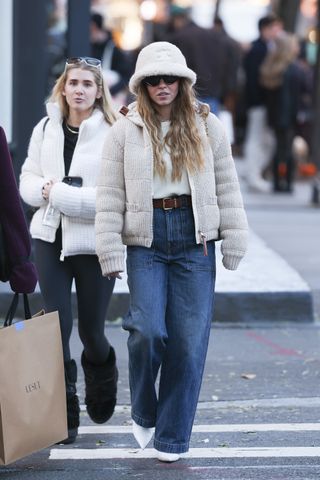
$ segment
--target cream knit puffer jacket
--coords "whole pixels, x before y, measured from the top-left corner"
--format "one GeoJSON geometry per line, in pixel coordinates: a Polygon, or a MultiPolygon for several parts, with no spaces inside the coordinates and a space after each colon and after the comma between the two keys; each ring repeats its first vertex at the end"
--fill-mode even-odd
{"type": "MultiPolygon", "coordinates": [[[[132,245],[150,247],[153,240],[153,211],[152,198],[153,176],[153,152],[150,137],[134,104],[129,106],[129,112],[113,126],[108,133],[103,149],[102,168],[98,181],[97,198],[96,233],[97,252],[101,266],[104,275],[124,270],[124,245],[132,245]]],[[[202,170],[188,176],[191,190],[192,204],[195,226],[195,241],[202,244],[204,237],[207,241],[222,239],[221,249],[225,268],[235,270],[247,249],[248,227],[236,171],[229,144],[223,126],[216,116],[210,113],[206,119],[197,114],[197,125],[204,145],[205,165],[202,170]]]]}
{"type": "Polygon", "coordinates": [[[42,187],[47,180],[57,179],[50,192],[50,204],[61,213],[62,239],[62,250],[61,257],[82,254],[95,254],[95,237],[94,224],[96,208],[96,186],[101,164],[102,148],[107,132],[110,128],[100,110],[95,110],[91,116],[81,124],[77,143],[68,175],[83,177],[83,186],[79,188],[67,185],[61,181],[65,174],[63,151],[64,151],[64,137],[60,110],[56,104],[48,103],[47,110],[49,120],[45,126],[46,118],[42,119],[35,127],[32,134],[28,150],[28,155],[22,167],[22,172],[20,178],[20,192],[24,201],[33,207],[39,207],[32,219],[30,229],[32,238],[40,239],[52,243],[55,239],[57,228],[47,226],[42,223],[43,216],[48,204],[42,197],[42,187]]]}

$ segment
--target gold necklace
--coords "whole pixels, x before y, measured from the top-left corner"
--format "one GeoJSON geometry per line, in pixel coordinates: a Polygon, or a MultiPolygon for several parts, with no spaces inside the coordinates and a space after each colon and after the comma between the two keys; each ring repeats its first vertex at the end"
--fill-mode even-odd
{"type": "Polygon", "coordinates": [[[68,131],[69,131],[74,134],[78,134],[79,132],[77,129],[76,131],[71,129],[68,125],[67,122],[65,124],[68,131]]]}

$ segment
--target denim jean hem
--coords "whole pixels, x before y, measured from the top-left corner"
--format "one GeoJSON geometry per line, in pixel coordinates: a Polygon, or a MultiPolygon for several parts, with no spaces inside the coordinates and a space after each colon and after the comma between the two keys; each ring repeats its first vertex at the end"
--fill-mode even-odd
{"type": "Polygon", "coordinates": [[[188,452],[189,448],[189,443],[179,444],[171,444],[162,442],[155,439],[154,442],[154,448],[159,451],[167,453],[176,453],[178,454],[188,452]]]}
{"type": "Polygon", "coordinates": [[[155,422],[149,419],[150,420],[140,417],[142,416],[136,415],[136,414],[132,412],[131,415],[132,419],[139,425],[142,427],[147,428],[152,428],[155,426],[155,422]]]}

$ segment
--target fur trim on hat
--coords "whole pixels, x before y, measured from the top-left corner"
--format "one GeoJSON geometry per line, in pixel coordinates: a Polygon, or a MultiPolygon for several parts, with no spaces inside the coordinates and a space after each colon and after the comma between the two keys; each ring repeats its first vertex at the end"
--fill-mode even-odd
{"type": "Polygon", "coordinates": [[[196,81],[196,73],[187,67],[186,60],[181,51],[174,45],[168,42],[154,42],[143,48],[139,54],[137,59],[135,71],[129,82],[129,90],[135,94],[137,93],[137,88],[141,81],[146,77],[156,75],[172,75],[188,79],[193,86],[196,81]]]}

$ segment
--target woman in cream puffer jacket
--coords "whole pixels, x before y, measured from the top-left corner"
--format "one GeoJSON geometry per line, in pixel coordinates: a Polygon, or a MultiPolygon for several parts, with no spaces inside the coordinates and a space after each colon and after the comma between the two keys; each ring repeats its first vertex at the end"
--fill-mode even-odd
{"type": "Polygon", "coordinates": [[[132,408],[133,434],[141,448],[145,448],[154,434],[154,445],[158,460],[169,462],[178,460],[181,453],[187,452],[200,389],[212,318],[215,282],[215,240],[222,239],[223,264],[228,269],[235,270],[246,251],[248,227],[230,146],[221,123],[208,109],[206,105],[197,105],[192,87],[196,79],[195,73],[187,67],[185,59],[178,48],[168,42],[155,42],[142,49],[138,57],[135,72],[129,83],[130,90],[137,95],[137,102],[121,110],[123,117],[108,132],[103,151],[101,174],[98,181],[96,227],[97,252],[103,274],[110,277],[119,277],[124,268],[124,245],[127,245],[127,269],[130,294],[130,309],[123,321],[123,328],[128,331],[129,374],[132,408]],[[159,390],[155,383],[160,370],[159,390]]]}
{"type": "MultiPolygon", "coordinates": [[[[98,184],[98,214],[96,219],[97,251],[102,269],[104,274],[124,271],[124,245],[138,245],[151,248],[153,237],[152,228],[153,218],[152,193],[153,183],[153,160],[151,139],[134,103],[127,109],[121,109],[125,116],[114,125],[108,135],[103,152],[103,168],[98,184]],[[104,201],[108,197],[108,207],[104,209],[104,201]],[[143,171],[143,178],[139,177],[143,171]]],[[[197,244],[212,240],[222,240],[221,247],[225,269],[236,270],[247,248],[248,227],[238,180],[231,152],[231,148],[220,120],[214,115],[207,112],[206,106],[200,104],[196,116],[197,126],[204,144],[205,168],[199,172],[188,174],[191,192],[193,213],[195,224],[195,240],[197,244]]]]}

